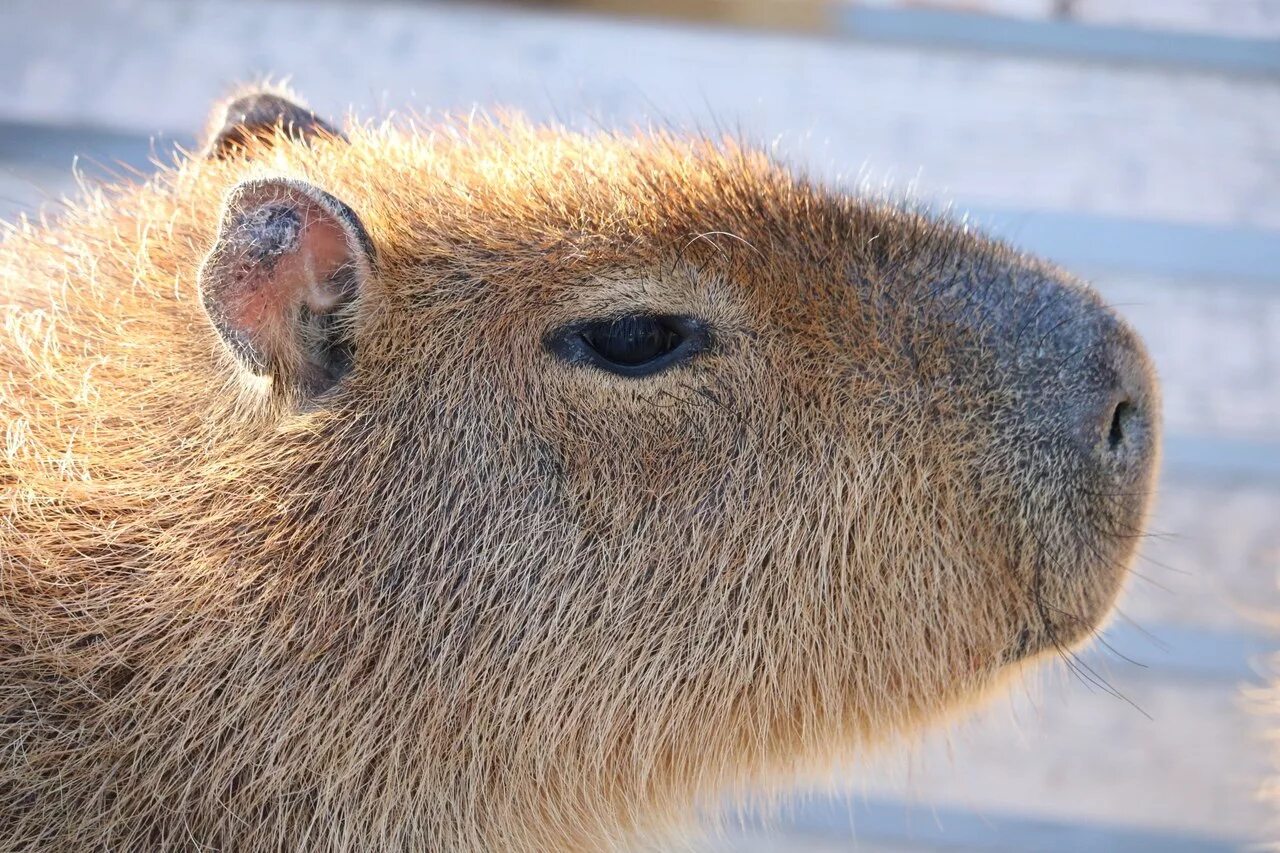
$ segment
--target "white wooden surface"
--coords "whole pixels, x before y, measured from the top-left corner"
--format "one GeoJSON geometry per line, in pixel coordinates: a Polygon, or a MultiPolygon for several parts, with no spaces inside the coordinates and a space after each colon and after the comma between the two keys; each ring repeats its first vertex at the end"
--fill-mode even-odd
{"type": "Polygon", "coordinates": [[[1084,24],[1134,27],[1142,29],[1235,36],[1254,39],[1280,37],[1280,4],[1272,0],[842,0],[849,5],[875,8],[928,9],[1012,17],[1030,20],[1063,20],[1084,24]]]}
{"type": "MultiPolygon", "coordinates": [[[[144,162],[151,133],[187,138],[202,124],[208,103],[234,82],[266,73],[285,74],[324,112],[410,106],[424,111],[501,104],[580,125],[654,121],[688,127],[731,126],[776,147],[780,155],[830,180],[884,182],[926,201],[1056,216],[1104,236],[1137,221],[1169,238],[1118,247],[1114,262],[1081,270],[1145,335],[1164,379],[1170,452],[1151,539],[1122,612],[1166,642],[1166,649],[1120,619],[1109,633],[1122,653],[1148,665],[1138,668],[1098,649],[1087,657],[1129,701],[1087,687],[1060,668],[953,730],[886,753],[844,772],[851,813],[870,815],[860,833],[803,805],[768,833],[735,833],[713,846],[719,850],[1072,849],[1070,830],[1082,830],[1089,849],[1219,849],[1263,836],[1273,809],[1250,796],[1269,766],[1259,723],[1242,708],[1239,688],[1274,641],[1259,614],[1280,611],[1280,269],[1264,246],[1280,242],[1280,80],[1271,77],[1079,62],[621,22],[579,16],[409,3],[110,0],[10,0],[0,10],[0,218],[67,191],[71,153],[144,162]],[[1230,274],[1168,272],[1161,251],[1198,234],[1210,270],[1238,244],[1265,248],[1230,274]]],[[[1072,8],[1098,22],[1268,37],[1275,7],[1266,1],[1103,4],[1082,0],[1072,8]]],[[[1039,0],[990,0],[999,12],[1037,19],[1039,0]]]]}
{"type": "Polygon", "coordinates": [[[638,120],[737,127],[827,175],[887,180],[930,197],[1019,208],[1042,207],[1133,217],[1280,228],[1279,166],[1273,145],[1280,90],[1276,80],[1224,79],[1221,75],[1118,68],[963,53],[921,53],[905,48],[737,31],[683,30],[557,14],[503,14],[490,7],[431,6],[395,3],[342,3],[128,0],[8,0],[0,13],[16,22],[0,31],[0,114],[25,120],[183,133],[203,125],[208,102],[248,75],[287,73],[321,110],[405,108],[470,111],[476,103],[517,105],[539,116],[619,125],[638,120]]]}

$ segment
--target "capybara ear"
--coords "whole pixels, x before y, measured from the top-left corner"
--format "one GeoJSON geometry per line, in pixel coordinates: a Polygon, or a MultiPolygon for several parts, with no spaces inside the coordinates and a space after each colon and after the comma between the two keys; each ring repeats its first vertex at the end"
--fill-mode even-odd
{"type": "Polygon", "coordinates": [[[355,351],[350,307],[371,276],[375,249],[353,209],[328,193],[303,181],[278,178],[243,182],[229,193],[224,203],[216,242],[199,271],[199,287],[204,307],[215,329],[243,366],[256,375],[270,377],[278,387],[310,397],[332,388],[353,366],[355,351]]]}
{"type": "Polygon", "coordinates": [[[261,90],[255,90],[234,97],[215,109],[209,123],[210,129],[204,155],[211,159],[224,159],[245,155],[253,144],[269,143],[280,135],[295,141],[304,142],[316,137],[345,138],[340,132],[309,109],[276,92],[261,90]]]}

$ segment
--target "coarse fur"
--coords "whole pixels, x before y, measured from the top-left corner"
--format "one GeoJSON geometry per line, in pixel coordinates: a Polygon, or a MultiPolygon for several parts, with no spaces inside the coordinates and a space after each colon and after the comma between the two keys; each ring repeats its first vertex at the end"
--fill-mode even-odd
{"type": "Polygon", "coordinates": [[[773,785],[935,720],[996,684],[1015,666],[1087,638],[1115,596],[1146,507],[1093,482],[1011,415],[1020,393],[964,294],[978,282],[1032,278],[1066,288],[1091,311],[1097,300],[1063,274],[953,225],[817,187],[747,146],[662,133],[585,135],[510,119],[346,126],[346,139],[244,134],[243,156],[189,157],[144,183],[91,194],[54,224],[19,224],[0,245],[0,406],[6,429],[0,484],[0,850],[610,850],[689,821],[701,804],[773,785]],[[311,396],[241,369],[202,311],[196,278],[217,237],[222,201],[239,182],[270,176],[309,181],[351,206],[377,249],[367,284],[338,319],[356,342],[354,368],[335,389],[311,396]],[[708,321],[715,347],[689,364],[640,380],[556,361],[543,339],[568,322],[637,311],[689,314],[708,321]]]}

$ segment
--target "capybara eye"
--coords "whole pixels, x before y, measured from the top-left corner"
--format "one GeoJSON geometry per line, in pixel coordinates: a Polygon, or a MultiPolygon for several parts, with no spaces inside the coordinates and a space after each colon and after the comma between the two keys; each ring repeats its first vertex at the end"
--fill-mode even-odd
{"type": "Polygon", "coordinates": [[[683,339],[681,335],[657,318],[630,316],[611,321],[591,324],[582,330],[581,335],[585,342],[603,358],[613,363],[628,367],[634,367],[649,363],[675,349],[683,339]]]}
{"type": "Polygon", "coordinates": [[[548,336],[547,346],[554,354],[571,363],[592,365],[619,375],[630,376],[646,376],[665,369],[706,349],[709,339],[705,324],[693,318],[676,316],[630,315],[621,317],[573,323],[548,336]]]}

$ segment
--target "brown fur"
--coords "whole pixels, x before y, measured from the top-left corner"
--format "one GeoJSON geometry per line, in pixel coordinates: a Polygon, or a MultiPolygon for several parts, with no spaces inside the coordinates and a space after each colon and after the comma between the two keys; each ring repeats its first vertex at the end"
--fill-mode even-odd
{"type": "Polygon", "coordinates": [[[687,820],[701,803],[779,783],[868,744],[913,730],[991,686],[1027,649],[1027,625],[1037,626],[1032,652],[1086,637],[1114,597],[1132,542],[1104,532],[1141,524],[1141,511],[1083,504],[1080,483],[1028,475],[989,418],[1008,395],[983,343],[923,283],[996,267],[1059,274],[946,224],[814,187],[749,148],[658,134],[585,136],[513,120],[346,128],[350,140],[246,139],[252,158],[188,159],[143,185],[91,195],[55,225],[20,225],[0,246],[4,301],[0,404],[7,430],[0,484],[0,849],[529,850],[614,847],[687,820]],[[356,366],[341,392],[309,406],[237,367],[201,312],[195,276],[214,241],[222,199],[239,180],[265,176],[304,178],[357,210],[378,250],[371,285],[345,317],[359,341],[356,366]],[[541,346],[548,329],[625,306],[694,313],[715,325],[717,348],[687,367],[636,382],[555,362],[541,346]]]}

